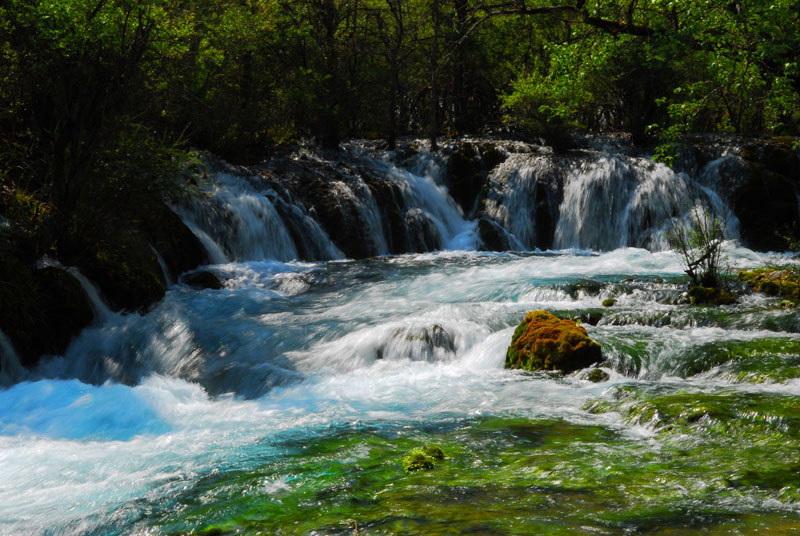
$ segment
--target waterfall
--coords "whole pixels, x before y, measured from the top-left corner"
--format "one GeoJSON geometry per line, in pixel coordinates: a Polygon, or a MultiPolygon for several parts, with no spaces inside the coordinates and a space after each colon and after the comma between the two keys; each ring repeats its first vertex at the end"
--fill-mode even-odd
{"type": "Polygon", "coordinates": [[[65,271],[72,275],[80,284],[88,298],[94,314],[95,321],[101,323],[106,321],[114,315],[110,308],[103,298],[99,289],[84,275],[75,267],[66,267],[57,260],[47,257],[43,257],[37,262],[37,267],[41,268],[49,266],[55,267],[65,271]]]}
{"type": "Polygon", "coordinates": [[[607,250],[628,246],[640,247],[650,249],[664,249],[663,226],[689,208],[687,201],[692,198],[688,175],[675,173],[665,165],[638,158],[616,156],[602,156],[574,164],[567,174],[564,186],[564,197],[559,211],[560,216],[555,233],[554,246],[559,249],[572,248],[607,250]]]}
{"type": "Polygon", "coordinates": [[[151,245],[150,244],[150,248],[157,260],[162,271],[162,274],[164,278],[165,286],[169,287],[174,284],[174,282],[171,276],[168,268],[163,258],[156,248],[151,245]]]}
{"type": "Polygon", "coordinates": [[[365,238],[372,242],[370,246],[375,255],[382,255],[390,252],[384,234],[380,213],[374,197],[366,183],[360,177],[355,180],[346,182],[337,180],[331,183],[331,193],[336,197],[338,202],[355,208],[354,218],[348,224],[353,225],[363,225],[362,233],[365,238]]]}
{"type": "Polygon", "coordinates": [[[409,145],[409,150],[385,153],[354,144],[334,159],[304,149],[289,158],[280,158],[262,164],[258,171],[228,168],[211,175],[203,189],[205,196],[199,201],[176,209],[207,249],[212,263],[254,260],[323,260],[450,249],[475,250],[482,241],[488,247],[518,250],[581,249],[606,251],[628,246],[657,250],[669,249],[664,234],[676,218],[687,218],[698,203],[726,220],[728,238],[739,238],[738,222],[725,202],[731,198],[718,174],[721,163],[738,157],[726,156],[706,164],[698,173],[679,172],[647,158],[628,154],[621,149],[586,149],[561,156],[541,147],[510,143],[497,145],[508,156],[489,173],[481,192],[475,195],[476,219],[468,221],[446,187],[443,157],[409,145]],[[497,244],[487,245],[493,235],[497,244]]]}
{"type": "Polygon", "coordinates": [[[700,204],[726,220],[728,238],[738,238],[738,222],[718,192],[719,185],[702,177],[710,172],[704,171],[699,181],[684,173],[677,173],[667,166],[640,157],[585,151],[577,155],[559,156],[544,152],[513,154],[490,175],[482,214],[501,225],[519,241],[524,248],[610,250],[629,246],[657,250],[668,249],[665,234],[674,218],[685,218],[700,204]]]}
{"type": "Polygon", "coordinates": [[[399,187],[406,209],[406,218],[411,234],[416,236],[417,242],[425,242],[426,237],[430,235],[430,230],[426,230],[426,221],[433,225],[439,238],[435,247],[426,249],[475,249],[476,242],[474,222],[469,222],[465,220],[461,211],[445,187],[439,183],[441,179],[441,170],[435,161],[429,158],[414,162],[413,171],[379,160],[373,160],[374,169],[378,174],[399,187]]]}
{"type": "Polygon", "coordinates": [[[89,299],[96,321],[102,322],[110,318],[114,314],[106,303],[97,287],[75,267],[68,267],[66,270],[80,283],[89,299]]]}
{"type": "Polygon", "coordinates": [[[184,211],[179,210],[178,212],[187,227],[193,232],[205,249],[212,264],[224,264],[228,262],[228,260],[225,254],[220,247],[206,232],[191,221],[190,217],[185,214],[184,211]]]}
{"type": "Polygon", "coordinates": [[[564,170],[564,163],[547,154],[533,154],[513,154],[493,171],[489,178],[488,190],[484,206],[484,214],[497,222],[511,234],[521,249],[532,250],[536,248],[551,249],[555,217],[560,201],[564,170]]]}
{"type": "Polygon", "coordinates": [[[341,255],[316,222],[295,207],[289,208],[293,215],[290,227],[282,216],[280,207],[285,204],[276,191],[260,183],[258,177],[243,177],[225,173],[216,173],[204,187],[205,198],[200,202],[178,208],[177,212],[205,246],[213,263],[223,263],[229,260],[257,260],[270,259],[286,261],[301,258],[292,233],[299,234],[317,260],[339,258],[341,255]]]}
{"type": "Polygon", "coordinates": [[[0,330],[0,386],[6,386],[11,385],[19,381],[23,376],[25,372],[11,342],[2,330],[0,330]]]}

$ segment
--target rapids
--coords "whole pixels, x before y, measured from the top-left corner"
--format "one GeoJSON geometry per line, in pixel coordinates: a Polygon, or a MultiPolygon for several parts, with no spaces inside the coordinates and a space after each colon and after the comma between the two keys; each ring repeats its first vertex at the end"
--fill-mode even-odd
{"type": "MultiPolygon", "coordinates": [[[[800,314],[776,307],[776,299],[752,294],[727,307],[695,307],[685,304],[683,271],[675,254],[659,247],[657,227],[676,214],[654,200],[675,177],[665,168],[622,156],[590,157],[566,170],[553,229],[557,250],[535,251],[536,233],[524,227],[522,205],[498,201],[521,190],[527,171],[507,168],[518,157],[534,168],[537,156],[512,156],[490,178],[487,208],[527,252],[480,252],[475,222],[449,198],[435,160],[426,157],[403,169],[383,157],[370,162],[401,190],[404,210],[434,225],[439,251],[348,260],[308,207],[297,201],[290,217],[304,229],[301,240],[285,220],[292,196],[256,181],[223,174],[205,186],[209,203],[182,213],[213,253],[210,269],[225,283],[221,290],[196,290],[177,282],[147,314],[118,314],[106,310],[59,356],[50,356],[0,390],[0,534],[354,534],[356,523],[360,534],[621,534],[734,534],[785,533],[800,527],[800,356],[800,314]],[[526,311],[543,309],[580,319],[603,348],[608,382],[591,383],[582,371],[566,377],[504,370],[505,352],[514,329],[526,311]],[[404,474],[400,461],[411,449],[438,443],[447,455],[432,471],[404,474]],[[609,209],[593,205],[604,190],[616,216],[591,229],[588,220],[609,209]],[[609,168],[626,177],[614,192],[585,186],[587,181],[609,182],[609,168]],[[317,260],[296,261],[300,250],[318,252],[317,260]],[[654,251],[629,246],[629,242],[646,242],[654,251]],[[618,300],[610,309],[600,305],[609,296],[618,300]]],[[[354,178],[337,188],[365,201],[359,219],[373,219],[374,247],[389,248],[380,212],[354,178]]],[[[734,268],[797,262],[789,256],[755,253],[730,241],[726,250],[734,268]]],[[[1,336],[3,362],[13,362],[12,349],[1,336]]],[[[548,189],[532,188],[525,196],[547,195],[548,189]]],[[[688,191],[693,179],[680,175],[688,191]]]]}

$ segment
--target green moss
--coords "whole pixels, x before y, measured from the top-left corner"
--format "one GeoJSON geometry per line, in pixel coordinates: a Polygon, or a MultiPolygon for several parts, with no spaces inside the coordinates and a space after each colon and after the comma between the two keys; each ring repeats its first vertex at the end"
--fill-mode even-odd
{"type": "Polygon", "coordinates": [[[402,460],[402,467],[405,472],[408,473],[433,469],[436,462],[444,460],[445,456],[443,449],[437,445],[430,445],[425,448],[416,448],[410,451],[402,460]]]}
{"type": "Polygon", "coordinates": [[[742,271],[738,272],[738,278],[753,288],[755,292],[763,293],[767,295],[780,297],[795,304],[800,302],[800,275],[794,269],[780,269],[764,267],[748,271],[742,271]]]}
{"type": "Polygon", "coordinates": [[[736,302],[736,297],[726,290],[707,287],[693,286],[689,290],[690,303],[694,305],[728,305],[736,302]]]}
{"type": "Polygon", "coordinates": [[[326,431],[301,442],[295,437],[271,442],[270,451],[249,458],[252,468],[209,474],[187,488],[166,508],[153,507],[137,528],[159,533],[196,534],[205,529],[242,534],[353,534],[356,519],[362,534],[573,534],[577,532],[671,534],[767,534],[800,525],[800,516],[786,513],[796,501],[798,490],[797,435],[782,424],[790,421],[793,410],[780,412],[781,398],[723,393],[704,397],[690,391],[650,392],[638,385],[619,390],[625,395],[617,401],[614,389],[604,399],[613,411],[627,415],[626,404],[646,403],[684,424],[657,427],[656,438],[638,439],[613,427],[596,424],[578,424],[561,419],[498,416],[428,422],[418,427],[373,425],[358,430],[326,431]],[[396,460],[417,446],[436,443],[453,456],[437,466],[434,474],[425,471],[399,472],[396,460]]]}
{"type": "Polygon", "coordinates": [[[603,299],[602,306],[605,307],[613,307],[617,302],[618,301],[614,298],[608,298],[604,300],[603,299]]]}
{"type": "Polygon", "coordinates": [[[609,374],[605,371],[599,368],[593,368],[589,373],[584,376],[584,380],[585,379],[594,383],[599,383],[604,382],[609,380],[610,378],[609,374]]]}
{"type": "Polygon", "coordinates": [[[554,370],[562,372],[571,372],[601,361],[602,357],[600,345],[589,338],[586,329],[569,319],[560,319],[545,311],[533,311],[528,313],[515,331],[508,349],[505,364],[506,368],[529,370],[554,370]]]}
{"type": "Polygon", "coordinates": [[[437,445],[431,445],[426,448],[424,452],[426,456],[430,457],[437,460],[442,460],[446,457],[441,447],[437,445]]]}
{"type": "Polygon", "coordinates": [[[407,473],[424,470],[429,470],[434,467],[434,463],[431,457],[427,455],[425,451],[421,449],[414,449],[402,459],[402,469],[407,473]]]}

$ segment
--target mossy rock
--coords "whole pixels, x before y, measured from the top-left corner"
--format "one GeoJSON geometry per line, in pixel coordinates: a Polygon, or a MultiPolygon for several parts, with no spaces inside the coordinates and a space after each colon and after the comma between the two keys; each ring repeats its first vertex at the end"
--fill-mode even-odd
{"type": "Polygon", "coordinates": [[[610,375],[604,370],[600,368],[593,368],[587,373],[583,375],[582,379],[589,381],[593,383],[600,383],[608,381],[610,379],[610,375]]]}
{"type": "Polygon", "coordinates": [[[769,268],[764,267],[748,271],[739,271],[738,278],[746,283],[757,292],[772,296],[780,297],[789,302],[796,304],[800,301],[800,274],[792,270],[769,268]]]}
{"type": "Polygon", "coordinates": [[[404,472],[409,473],[424,470],[431,470],[434,466],[434,462],[420,449],[415,449],[403,458],[402,465],[404,472]]]}
{"type": "Polygon", "coordinates": [[[442,448],[437,445],[430,445],[424,450],[425,455],[436,460],[442,460],[446,457],[442,449],[442,448]]]}
{"type": "Polygon", "coordinates": [[[728,305],[736,302],[737,298],[729,292],[723,289],[712,288],[710,287],[694,286],[689,289],[689,293],[690,303],[694,305],[728,305]]]}
{"type": "Polygon", "coordinates": [[[617,300],[614,298],[608,298],[604,300],[603,299],[602,306],[605,307],[612,307],[617,304],[617,300]]]}
{"type": "Polygon", "coordinates": [[[559,318],[548,312],[542,310],[529,312],[514,333],[506,355],[505,368],[529,370],[552,370],[566,373],[585,368],[602,360],[602,353],[600,345],[591,339],[585,329],[572,320],[559,318]]]}
{"type": "Polygon", "coordinates": [[[403,470],[407,473],[430,470],[434,468],[436,462],[439,462],[445,459],[445,455],[441,447],[437,445],[430,445],[423,449],[419,448],[413,449],[403,458],[402,463],[403,470]]]}

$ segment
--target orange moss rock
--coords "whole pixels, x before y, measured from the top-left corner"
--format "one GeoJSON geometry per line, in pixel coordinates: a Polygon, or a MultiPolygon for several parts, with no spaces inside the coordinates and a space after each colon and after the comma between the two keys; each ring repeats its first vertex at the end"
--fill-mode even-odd
{"type": "Polygon", "coordinates": [[[507,352],[505,364],[506,368],[529,370],[553,370],[567,373],[584,368],[602,360],[601,346],[589,338],[586,329],[571,320],[561,319],[548,312],[540,310],[528,313],[515,331],[507,352]]]}

